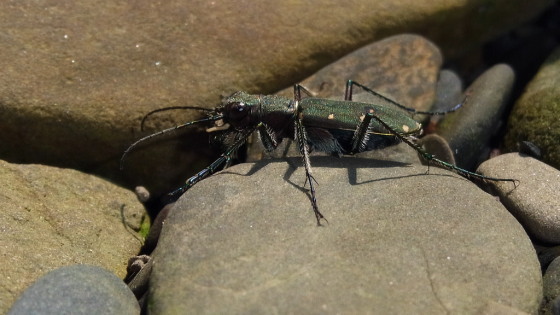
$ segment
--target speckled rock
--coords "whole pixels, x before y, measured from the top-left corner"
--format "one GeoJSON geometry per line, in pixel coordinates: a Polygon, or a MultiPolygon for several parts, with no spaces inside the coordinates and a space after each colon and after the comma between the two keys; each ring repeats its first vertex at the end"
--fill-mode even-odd
{"type": "Polygon", "coordinates": [[[222,96],[240,90],[263,93],[271,93],[304,78],[323,66],[364,45],[387,36],[409,31],[419,32],[441,44],[448,53],[463,52],[516,25],[533,17],[553,1],[549,0],[524,1],[488,0],[441,0],[426,2],[411,0],[353,0],[344,4],[318,0],[284,4],[274,1],[194,1],[170,0],[155,4],[151,1],[125,2],[112,1],[96,2],[79,0],[70,2],[0,2],[0,27],[7,35],[0,37],[0,144],[0,158],[14,162],[47,164],[82,169],[136,186],[145,185],[155,195],[166,192],[207,162],[212,153],[206,148],[207,138],[201,134],[179,134],[177,138],[162,142],[131,155],[124,173],[118,173],[118,159],[125,148],[137,138],[159,129],[187,121],[200,114],[187,111],[157,115],[150,120],[146,131],[140,132],[139,123],[143,115],[156,108],[177,105],[215,106],[222,96]]]}
{"type": "Polygon", "coordinates": [[[494,182],[488,181],[487,185],[491,191],[496,192],[511,213],[515,215],[529,233],[542,242],[554,244],[560,244],[560,200],[557,195],[560,190],[560,171],[548,165],[533,158],[515,153],[501,155],[485,162],[477,169],[481,174],[492,177],[518,179],[517,188],[510,182],[494,182]]]}
{"type": "Polygon", "coordinates": [[[155,251],[148,310],[154,313],[291,313],[314,314],[324,313],[439,314],[458,314],[479,313],[492,300],[533,314],[537,309],[541,298],[541,273],[534,249],[523,228],[499,202],[470,182],[447,171],[432,167],[428,176],[426,166],[357,158],[314,157],[311,161],[317,185],[318,204],[329,223],[318,228],[304,186],[304,171],[299,158],[291,158],[286,162],[262,161],[255,164],[241,164],[213,176],[196,185],[178,200],[165,222],[160,240],[155,251]]]}
{"type": "Polygon", "coordinates": [[[7,314],[11,315],[46,314],[82,314],[86,315],[95,314],[103,314],[136,315],[140,313],[140,308],[133,294],[121,280],[112,273],[100,267],[87,265],[74,265],[59,268],[50,272],[36,281],[32,286],[28,288],[14,304],[7,314]]]}
{"type": "Polygon", "coordinates": [[[446,139],[455,155],[456,165],[469,170],[475,169],[485,156],[489,156],[489,139],[497,132],[502,114],[505,109],[514,81],[515,76],[512,68],[504,64],[500,64],[491,68],[484,73],[467,89],[468,99],[462,108],[453,113],[446,115],[438,126],[437,133],[442,137],[446,139]]]}
{"type": "Polygon", "coordinates": [[[560,128],[555,127],[558,121],[558,114],[560,111],[560,47],[551,55],[543,65],[535,77],[530,83],[521,97],[516,103],[508,121],[508,130],[506,136],[506,148],[510,151],[517,151],[519,142],[524,141],[529,141],[541,149],[543,161],[559,169],[560,169],[560,128]]]}
{"type": "Polygon", "coordinates": [[[126,272],[126,263],[129,257],[137,254],[141,246],[141,240],[136,231],[140,228],[142,218],[145,212],[133,193],[96,177],[73,170],[37,165],[18,165],[0,161],[0,180],[3,184],[0,190],[0,255],[2,262],[0,266],[0,313],[4,313],[20,293],[36,279],[50,271],[61,266],[85,263],[104,267],[124,279],[126,272]]]}

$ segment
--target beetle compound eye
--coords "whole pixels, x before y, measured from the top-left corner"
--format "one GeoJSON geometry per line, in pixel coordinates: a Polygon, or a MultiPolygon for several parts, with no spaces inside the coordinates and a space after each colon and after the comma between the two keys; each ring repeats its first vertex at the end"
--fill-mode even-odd
{"type": "Polygon", "coordinates": [[[246,108],[245,103],[236,103],[233,108],[234,110],[238,112],[242,112],[242,111],[246,110],[246,108]]]}
{"type": "Polygon", "coordinates": [[[247,116],[249,112],[249,106],[242,102],[238,102],[234,103],[231,103],[227,105],[228,119],[236,121],[241,120],[247,116]]]}

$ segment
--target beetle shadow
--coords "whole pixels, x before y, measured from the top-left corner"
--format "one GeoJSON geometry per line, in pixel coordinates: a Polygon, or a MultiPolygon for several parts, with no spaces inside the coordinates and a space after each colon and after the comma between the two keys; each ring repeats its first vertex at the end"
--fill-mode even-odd
{"type": "MultiPolygon", "coordinates": [[[[329,156],[310,156],[311,167],[340,168],[346,168],[348,172],[348,180],[350,185],[361,185],[374,182],[422,176],[437,176],[456,177],[450,174],[430,174],[429,169],[436,166],[426,166],[426,172],[407,175],[377,178],[358,182],[358,169],[367,168],[382,168],[405,167],[411,166],[411,164],[397,161],[383,160],[369,158],[351,157],[344,157],[340,158],[329,156]]],[[[303,192],[308,192],[306,180],[300,185],[291,180],[292,176],[298,168],[304,167],[302,157],[286,157],[282,158],[275,158],[262,160],[254,163],[250,170],[244,174],[234,172],[222,171],[221,173],[241,175],[242,176],[250,176],[256,173],[270,163],[287,163],[289,166],[284,174],[283,179],[297,189],[303,192]]]]}

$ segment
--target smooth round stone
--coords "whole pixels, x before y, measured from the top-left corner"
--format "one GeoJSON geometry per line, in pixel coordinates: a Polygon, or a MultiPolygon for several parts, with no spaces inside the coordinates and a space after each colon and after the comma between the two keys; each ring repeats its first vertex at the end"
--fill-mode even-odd
{"type": "Polygon", "coordinates": [[[472,170],[480,163],[482,154],[488,150],[488,142],[498,129],[500,120],[508,100],[515,79],[514,70],[509,66],[502,63],[491,68],[484,73],[467,89],[468,97],[462,108],[453,113],[447,114],[439,124],[437,133],[447,140],[455,155],[457,165],[463,168],[472,170]]]}
{"type": "Polygon", "coordinates": [[[560,171],[531,157],[516,153],[511,153],[498,156],[483,163],[477,171],[484,175],[499,178],[509,178],[518,180],[516,185],[510,182],[504,182],[486,181],[491,190],[497,193],[510,212],[519,220],[530,234],[540,241],[551,244],[560,244],[560,199],[557,194],[560,190],[560,171]]]}
{"type": "Polygon", "coordinates": [[[491,300],[531,313],[537,310],[542,294],[540,267],[530,241],[522,227],[497,200],[463,178],[441,169],[419,165],[357,158],[314,157],[311,161],[317,185],[318,206],[329,222],[318,228],[304,184],[304,172],[300,158],[238,165],[204,180],[181,197],[166,219],[158,246],[155,251],[148,310],[154,313],[335,313],[425,313],[432,314],[480,312],[491,300]]]}
{"type": "Polygon", "coordinates": [[[452,71],[447,69],[442,69],[439,74],[439,78],[437,84],[436,100],[430,111],[443,111],[452,108],[458,104],[462,101],[462,93],[463,87],[462,81],[458,74],[452,71]]]}
{"type": "Polygon", "coordinates": [[[112,273],[102,268],[88,265],[74,265],[59,268],[47,274],[38,280],[22,294],[9,311],[9,315],[46,314],[132,314],[136,315],[141,312],[135,297],[122,280],[112,273]]]}
{"type": "MultiPolygon", "coordinates": [[[[436,134],[429,134],[419,139],[418,143],[428,152],[433,155],[438,159],[451,164],[455,164],[455,160],[454,155],[449,145],[445,139],[436,134]]],[[[423,165],[429,165],[430,163],[429,161],[422,158],[421,161],[423,165]]]]}

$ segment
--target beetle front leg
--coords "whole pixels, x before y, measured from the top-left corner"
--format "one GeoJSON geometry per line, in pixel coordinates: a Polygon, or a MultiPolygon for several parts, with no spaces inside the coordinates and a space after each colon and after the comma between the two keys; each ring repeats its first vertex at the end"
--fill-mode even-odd
{"type": "Polygon", "coordinates": [[[267,152],[270,152],[277,148],[278,146],[277,136],[275,132],[269,127],[266,124],[262,123],[258,125],[258,131],[261,141],[267,152]]]}

